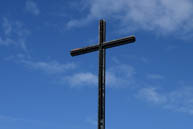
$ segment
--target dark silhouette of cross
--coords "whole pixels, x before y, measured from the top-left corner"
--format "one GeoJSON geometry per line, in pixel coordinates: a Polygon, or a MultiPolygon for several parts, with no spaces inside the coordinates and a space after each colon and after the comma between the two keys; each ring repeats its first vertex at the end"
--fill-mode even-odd
{"type": "Polygon", "coordinates": [[[119,39],[106,42],[106,23],[104,20],[100,20],[99,27],[99,44],[91,46],[86,46],[88,47],[74,49],[70,51],[71,56],[75,56],[80,55],[87,53],[88,53],[99,50],[99,65],[98,82],[98,87],[99,85],[98,92],[98,129],[105,129],[105,50],[108,48],[110,48],[126,44],[135,42],[135,40],[136,40],[134,36],[131,36],[119,39]]]}

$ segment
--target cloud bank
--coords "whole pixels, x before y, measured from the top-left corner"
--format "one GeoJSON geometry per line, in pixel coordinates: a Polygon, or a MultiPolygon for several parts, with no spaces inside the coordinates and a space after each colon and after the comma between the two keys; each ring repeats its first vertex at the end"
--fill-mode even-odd
{"type": "MultiPolygon", "coordinates": [[[[166,91],[158,89],[158,87],[147,87],[147,85],[151,83],[145,83],[150,80],[152,81],[157,80],[161,80],[165,79],[163,75],[157,74],[147,74],[147,80],[143,81],[137,78],[136,77],[136,69],[130,65],[128,64],[118,64],[120,65],[115,65],[110,67],[106,72],[106,86],[109,88],[122,88],[127,87],[133,90],[133,94],[136,94],[137,98],[148,103],[149,104],[157,105],[165,109],[168,109],[172,111],[182,112],[187,113],[193,115],[193,87],[189,86],[181,86],[183,87],[177,89],[173,89],[169,91],[166,91]],[[144,87],[145,84],[145,89],[144,87]]],[[[98,87],[98,75],[94,73],[90,72],[78,72],[76,71],[77,65],[74,63],[61,63],[57,61],[34,61],[30,58],[26,58],[25,55],[18,55],[18,59],[21,63],[29,68],[45,73],[55,78],[57,82],[62,84],[67,85],[73,88],[94,87],[98,87]]]]}
{"type": "Polygon", "coordinates": [[[168,92],[162,92],[158,89],[150,87],[151,88],[144,88],[139,91],[137,96],[143,100],[148,101],[146,102],[154,104],[159,105],[163,108],[168,109],[173,111],[182,112],[184,112],[193,115],[193,88],[191,87],[185,87],[168,92]]]}
{"type": "MultiPolygon", "coordinates": [[[[134,82],[135,69],[131,66],[127,64],[122,64],[124,65],[114,66],[110,67],[112,68],[107,69],[106,74],[106,86],[109,87],[119,88],[122,87],[131,86],[134,82]]],[[[98,84],[98,75],[94,73],[90,72],[78,72],[80,73],[75,73],[71,75],[64,76],[63,78],[63,82],[67,82],[70,86],[75,87],[90,86],[94,86],[95,88],[98,84]]]]}
{"type": "Polygon", "coordinates": [[[103,18],[116,20],[122,29],[122,31],[127,31],[127,29],[131,31],[131,29],[141,29],[149,31],[157,31],[164,34],[165,33],[169,33],[179,31],[182,33],[187,33],[191,31],[192,31],[193,27],[192,23],[193,21],[193,1],[189,0],[134,0],[136,1],[130,0],[121,0],[117,1],[111,0],[88,0],[87,9],[87,14],[83,17],[79,19],[73,19],[71,20],[67,23],[67,27],[74,27],[86,25],[87,23],[100,18],[103,18]]]}

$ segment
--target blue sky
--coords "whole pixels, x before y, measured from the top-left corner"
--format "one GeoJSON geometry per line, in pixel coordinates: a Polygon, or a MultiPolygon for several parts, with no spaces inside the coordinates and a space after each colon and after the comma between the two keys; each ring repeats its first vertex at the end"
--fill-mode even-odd
{"type": "Polygon", "coordinates": [[[107,40],[111,40],[130,35],[135,35],[137,40],[135,44],[131,44],[118,47],[107,50],[106,59],[106,74],[107,78],[106,91],[106,128],[113,129],[191,129],[193,116],[193,82],[192,78],[193,74],[193,50],[193,2],[190,0],[124,0],[115,1],[111,0],[73,0],[69,1],[61,0],[54,1],[48,0],[22,0],[18,1],[8,0],[1,0],[0,3],[0,72],[0,129],[86,129],[97,128],[97,90],[98,53],[95,52],[75,57],[71,57],[69,51],[72,49],[98,43],[98,21],[102,18],[106,20],[107,26],[107,40]]]}

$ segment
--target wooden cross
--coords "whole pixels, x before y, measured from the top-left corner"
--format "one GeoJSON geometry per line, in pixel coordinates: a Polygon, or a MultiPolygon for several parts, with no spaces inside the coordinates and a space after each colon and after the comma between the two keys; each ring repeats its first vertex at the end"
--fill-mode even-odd
{"type": "Polygon", "coordinates": [[[88,53],[99,50],[99,65],[98,82],[98,119],[98,129],[105,129],[105,50],[108,48],[110,48],[126,44],[135,42],[135,40],[136,40],[134,36],[131,36],[119,39],[106,42],[106,23],[104,20],[100,20],[99,27],[99,44],[91,46],[86,46],[88,47],[74,49],[70,51],[71,56],[75,56],[80,55],[87,53],[88,53]]]}

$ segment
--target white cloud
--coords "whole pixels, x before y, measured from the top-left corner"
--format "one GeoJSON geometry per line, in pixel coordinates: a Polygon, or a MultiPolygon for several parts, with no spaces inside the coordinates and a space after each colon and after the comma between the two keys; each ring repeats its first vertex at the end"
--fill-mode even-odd
{"type": "Polygon", "coordinates": [[[72,87],[87,86],[96,86],[98,81],[98,77],[94,74],[89,72],[84,72],[86,73],[76,73],[70,76],[65,76],[63,79],[64,82],[68,82],[70,86],[71,85],[72,87]]]}
{"type": "Polygon", "coordinates": [[[37,61],[25,60],[21,60],[21,64],[22,63],[28,67],[36,70],[39,70],[46,73],[51,74],[58,74],[66,72],[68,70],[73,69],[77,66],[73,63],[70,63],[62,64],[56,61],[37,61]]]}
{"type": "Polygon", "coordinates": [[[153,88],[144,88],[140,90],[138,94],[139,96],[140,97],[148,101],[148,102],[152,102],[156,104],[158,104],[165,103],[167,98],[164,96],[160,95],[157,91],[157,89],[153,88]]]}
{"type": "Polygon", "coordinates": [[[37,16],[38,15],[40,14],[40,11],[36,3],[32,0],[27,0],[26,2],[25,9],[32,14],[37,16]]]}
{"type": "Polygon", "coordinates": [[[146,100],[148,102],[153,103],[159,105],[164,108],[167,109],[174,111],[183,112],[193,115],[193,87],[182,87],[184,88],[177,89],[170,92],[160,92],[158,89],[154,88],[145,88],[141,89],[138,93],[138,97],[142,99],[142,100],[146,100]]]}
{"type": "Polygon", "coordinates": [[[74,19],[70,21],[67,25],[69,27],[79,26],[84,25],[89,22],[95,19],[104,18],[117,20],[122,27],[123,31],[125,31],[133,29],[142,29],[152,31],[160,32],[164,34],[164,33],[178,31],[183,32],[192,31],[193,27],[192,23],[193,19],[193,2],[190,0],[134,0],[136,1],[130,0],[121,0],[117,1],[111,0],[88,0],[89,4],[87,4],[88,6],[88,12],[86,16],[84,18],[80,19],[74,19]]]}

